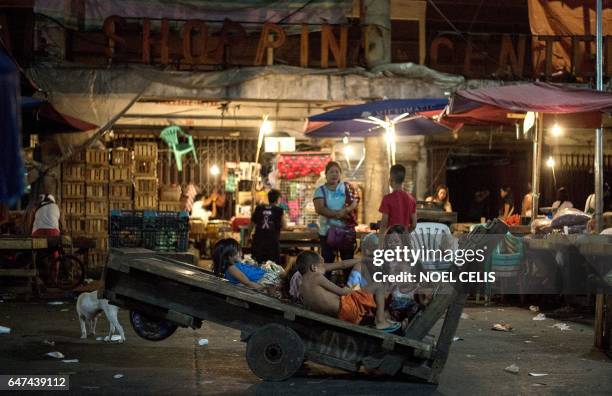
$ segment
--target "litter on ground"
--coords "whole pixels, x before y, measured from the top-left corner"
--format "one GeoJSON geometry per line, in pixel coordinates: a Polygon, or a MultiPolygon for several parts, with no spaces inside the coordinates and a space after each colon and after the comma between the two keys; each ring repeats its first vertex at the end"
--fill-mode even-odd
{"type": "Polygon", "coordinates": [[[508,323],[497,323],[493,325],[492,330],[498,331],[502,331],[507,332],[512,330],[512,326],[508,323]]]}
{"type": "Polygon", "coordinates": [[[530,311],[535,312],[539,312],[539,306],[537,306],[531,305],[529,308],[530,311]]]}
{"type": "Polygon", "coordinates": [[[55,351],[54,352],[50,352],[46,354],[47,356],[52,357],[58,359],[63,359],[65,357],[61,352],[55,351]]]}
{"type": "Polygon", "coordinates": [[[549,375],[546,373],[537,373],[531,372],[530,371],[529,376],[534,377],[541,377],[549,375]]]}
{"type": "Polygon", "coordinates": [[[47,305],[62,305],[65,303],[61,301],[51,301],[47,303],[49,304],[47,305]]]}
{"type": "Polygon", "coordinates": [[[209,343],[208,339],[202,338],[203,339],[199,339],[197,343],[198,343],[199,346],[205,346],[209,344],[209,343]]]}
{"type": "Polygon", "coordinates": [[[116,374],[112,377],[115,379],[119,379],[124,377],[124,375],[122,374],[116,374]]]}
{"type": "Polygon", "coordinates": [[[565,323],[557,323],[551,326],[553,328],[557,328],[562,331],[567,331],[571,330],[570,326],[565,323]]]}
{"type": "Polygon", "coordinates": [[[541,321],[546,320],[546,318],[545,314],[541,313],[538,314],[532,318],[532,320],[537,321],[541,321]]]}
{"type": "Polygon", "coordinates": [[[10,334],[11,330],[12,329],[7,327],[1,326],[0,327],[0,334],[10,334]]]}
{"type": "Polygon", "coordinates": [[[519,370],[519,368],[516,364],[512,364],[504,369],[504,371],[514,374],[518,374],[519,370]]]}
{"type": "Polygon", "coordinates": [[[79,361],[79,359],[63,359],[62,362],[67,363],[78,363],[79,361]]]}

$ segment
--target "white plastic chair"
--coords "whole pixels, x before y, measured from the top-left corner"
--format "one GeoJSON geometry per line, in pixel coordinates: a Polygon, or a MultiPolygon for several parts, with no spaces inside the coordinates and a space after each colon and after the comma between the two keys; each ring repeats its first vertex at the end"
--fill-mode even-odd
{"type": "MultiPolygon", "coordinates": [[[[458,246],[458,241],[453,236],[448,226],[440,223],[426,222],[421,222],[416,225],[415,229],[411,235],[412,249],[424,249],[423,255],[428,250],[441,250],[443,255],[445,249],[456,250],[458,246]]],[[[429,271],[447,271],[453,262],[441,261],[432,261],[420,260],[421,264],[424,270],[429,271]]]]}

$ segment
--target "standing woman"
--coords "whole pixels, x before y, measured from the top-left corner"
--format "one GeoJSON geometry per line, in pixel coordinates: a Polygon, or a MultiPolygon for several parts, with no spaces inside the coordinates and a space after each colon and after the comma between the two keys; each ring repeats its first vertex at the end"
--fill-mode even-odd
{"type": "Polygon", "coordinates": [[[501,201],[499,211],[499,218],[505,219],[513,214],[514,210],[514,198],[510,186],[503,186],[500,190],[500,195],[501,201]]]}
{"type": "Polygon", "coordinates": [[[342,173],[339,163],[330,160],[325,167],[325,184],[319,187],[315,191],[313,200],[316,212],[320,215],[319,222],[319,232],[321,247],[321,254],[327,264],[334,262],[337,254],[344,260],[353,258],[356,245],[356,237],[355,228],[357,216],[356,211],[359,200],[355,189],[348,183],[341,180],[342,173]]]}

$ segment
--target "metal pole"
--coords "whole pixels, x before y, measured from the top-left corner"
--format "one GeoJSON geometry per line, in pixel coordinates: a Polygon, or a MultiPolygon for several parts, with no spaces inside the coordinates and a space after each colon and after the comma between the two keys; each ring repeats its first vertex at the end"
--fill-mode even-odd
{"type": "MultiPolygon", "coordinates": [[[[595,188],[595,212],[594,216],[596,233],[601,233],[603,226],[603,155],[603,129],[601,126],[596,131],[595,156],[594,162],[595,188]]],[[[606,296],[600,292],[596,294],[595,311],[595,321],[594,325],[595,337],[595,347],[601,349],[608,343],[611,337],[610,333],[610,329],[606,329],[605,321],[606,315],[606,311],[610,311],[610,306],[606,307],[606,296]]],[[[597,0],[596,5],[596,82],[598,91],[603,91],[603,49],[602,26],[602,0],[597,0]]]]}
{"type": "Polygon", "coordinates": [[[540,162],[539,157],[541,151],[540,142],[542,119],[542,114],[536,112],[533,141],[532,166],[532,221],[534,221],[537,217],[539,209],[539,195],[540,162]]]}
{"type": "MultiPolygon", "coordinates": [[[[596,131],[595,156],[594,162],[595,190],[595,229],[598,233],[602,231],[603,226],[602,222],[603,204],[603,129],[601,126],[596,131]]],[[[596,75],[597,91],[603,91],[603,48],[602,25],[602,0],[597,0],[596,19],[596,75]]]]}

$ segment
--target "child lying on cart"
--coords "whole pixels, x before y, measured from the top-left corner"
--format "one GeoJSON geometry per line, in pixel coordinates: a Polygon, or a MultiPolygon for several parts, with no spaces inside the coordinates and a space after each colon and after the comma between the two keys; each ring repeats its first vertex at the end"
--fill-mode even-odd
{"type": "MultiPolygon", "coordinates": [[[[392,333],[400,329],[402,324],[387,319],[385,311],[385,304],[386,294],[383,288],[368,285],[363,289],[357,291],[347,287],[341,288],[330,281],[325,277],[326,267],[321,257],[316,253],[308,251],[300,253],[296,260],[297,267],[302,276],[302,282],[300,288],[300,295],[306,308],[319,313],[335,317],[359,325],[367,319],[374,318],[376,328],[383,331],[392,333]]],[[[356,263],[353,267],[353,271],[359,271],[360,264],[356,263]]]]}
{"type": "Polygon", "coordinates": [[[245,263],[241,256],[239,244],[235,240],[229,239],[220,241],[213,254],[214,270],[215,274],[223,277],[233,284],[240,284],[253,289],[278,289],[281,279],[284,274],[284,270],[279,266],[275,264],[273,265],[268,263],[260,266],[255,264],[245,263]]]}

